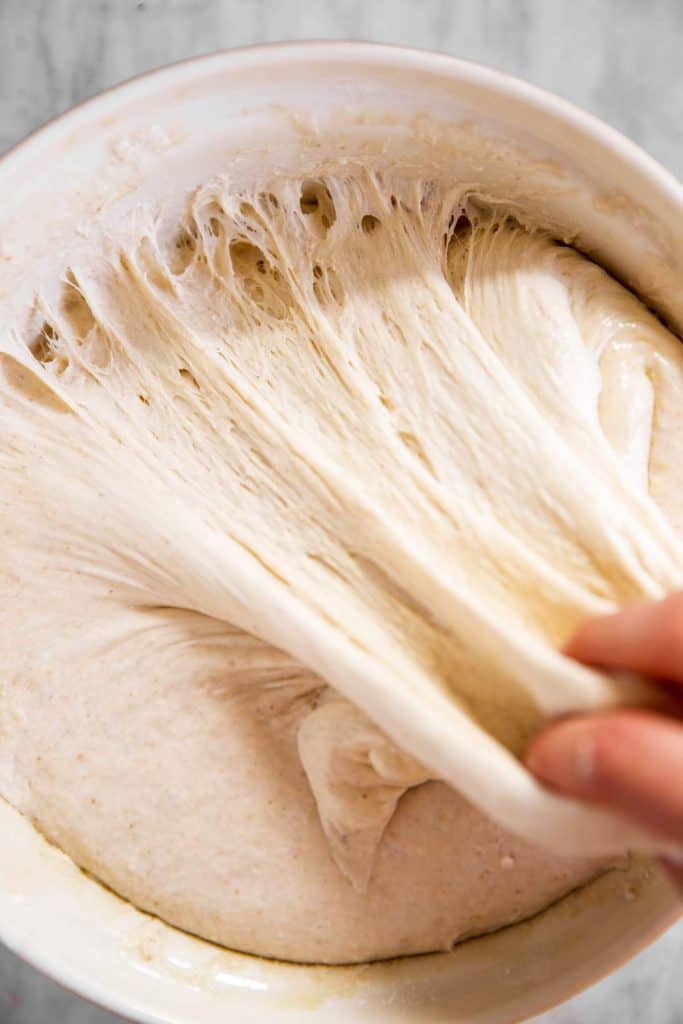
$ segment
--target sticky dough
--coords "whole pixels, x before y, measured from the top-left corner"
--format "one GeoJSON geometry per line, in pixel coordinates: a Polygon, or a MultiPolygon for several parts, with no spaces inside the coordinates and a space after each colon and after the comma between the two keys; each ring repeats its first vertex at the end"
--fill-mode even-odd
{"type": "Polygon", "coordinates": [[[545,792],[519,761],[532,734],[553,713],[643,699],[638,683],[617,682],[561,657],[557,648],[582,619],[641,597],[658,597],[683,583],[680,487],[666,450],[683,393],[683,347],[638,300],[582,255],[446,182],[344,162],[309,180],[276,177],[246,193],[217,178],[192,194],[186,215],[134,216],[66,268],[60,288],[45,288],[25,316],[5,329],[0,347],[3,665],[0,699],[0,791],[78,862],[142,907],[218,942],[268,955],[304,960],[349,961],[436,949],[536,912],[628,849],[653,849],[653,839],[618,819],[545,792]]]}

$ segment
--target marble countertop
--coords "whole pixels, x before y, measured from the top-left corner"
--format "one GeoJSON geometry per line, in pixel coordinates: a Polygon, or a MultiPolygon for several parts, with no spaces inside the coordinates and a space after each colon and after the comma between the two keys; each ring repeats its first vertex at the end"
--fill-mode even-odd
{"type": "MultiPolygon", "coordinates": [[[[643,146],[674,174],[683,175],[683,76],[681,72],[683,0],[433,0],[0,0],[0,153],[40,124],[106,86],[158,65],[208,51],[259,42],[301,38],[344,38],[367,39],[439,50],[501,68],[562,95],[599,115],[643,146]]],[[[683,1024],[683,925],[679,925],[619,972],[562,1007],[536,1019],[535,1024],[683,1024]]],[[[113,1024],[117,1019],[61,990],[0,947],[0,1024],[113,1024]]]]}

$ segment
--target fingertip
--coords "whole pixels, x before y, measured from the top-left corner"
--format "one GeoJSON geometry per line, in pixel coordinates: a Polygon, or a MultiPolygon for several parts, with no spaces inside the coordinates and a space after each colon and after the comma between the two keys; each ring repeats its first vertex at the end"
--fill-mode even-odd
{"type": "Polygon", "coordinates": [[[640,822],[658,833],[683,843],[683,727],[680,722],[653,712],[638,710],[622,710],[564,719],[546,728],[533,741],[526,758],[527,768],[544,784],[560,793],[612,808],[640,822]]]}
{"type": "Polygon", "coordinates": [[[596,653],[600,653],[602,639],[608,617],[585,621],[579,626],[562,648],[562,653],[571,658],[586,663],[595,662],[596,653]]]}
{"type": "Polygon", "coordinates": [[[621,667],[624,655],[628,661],[628,640],[633,633],[634,625],[637,626],[646,606],[642,605],[635,605],[616,613],[588,620],[581,624],[563,647],[564,654],[586,664],[609,667],[621,667]]]}
{"type": "Polygon", "coordinates": [[[642,602],[629,606],[614,614],[590,620],[581,625],[563,648],[563,653],[583,663],[615,670],[626,670],[658,678],[666,678],[679,685],[683,684],[683,592],[677,592],[660,601],[642,602]]]}
{"type": "Polygon", "coordinates": [[[595,773],[596,748],[595,723],[588,717],[566,719],[547,728],[535,738],[526,755],[526,766],[542,782],[563,792],[580,796],[590,789],[595,773]]]}

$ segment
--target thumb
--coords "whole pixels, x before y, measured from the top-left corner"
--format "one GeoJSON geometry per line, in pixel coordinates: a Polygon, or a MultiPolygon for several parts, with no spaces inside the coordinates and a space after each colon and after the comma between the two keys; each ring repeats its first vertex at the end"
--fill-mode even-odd
{"type": "Polygon", "coordinates": [[[527,766],[543,783],[565,794],[614,809],[666,838],[683,843],[683,726],[680,722],[647,711],[618,711],[566,718],[548,727],[535,738],[526,756],[527,766]]]}

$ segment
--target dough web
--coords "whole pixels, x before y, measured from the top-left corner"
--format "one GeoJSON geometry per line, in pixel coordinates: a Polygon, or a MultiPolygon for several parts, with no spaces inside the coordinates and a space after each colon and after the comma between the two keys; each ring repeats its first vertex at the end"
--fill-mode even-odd
{"type": "MultiPolygon", "coordinates": [[[[2,549],[4,611],[18,622],[7,670],[14,678],[78,666],[125,641],[133,652],[145,645],[145,617],[163,608],[187,616],[189,640],[181,663],[188,674],[205,659],[207,629],[232,687],[290,686],[312,709],[300,728],[299,749],[337,864],[359,889],[367,883],[377,846],[402,792],[426,779],[444,780],[508,829],[562,854],[603,855],[655,847],[653,839],[609,815],[546,793],[518,760],[542,721],[559,712],[643,699],[642,691],[566,660],[557,648],[583,618],[640,598],[658,597],[683,583],[682,543],[651,495],[648,466],[656,415],[682,393],[683,363],[679,343],[633,296],[580,254],[456,188],[404,171],[373,171],[348,161],[301,181],[277,177],[246,193],[217,178],[192,195],[185,218],[138,214],[87,259],[71,261],[60,294],[44,293],[24,322],[5,329],[2,344],[0,499],[7,538],[2,549]],[[38,578],[41,607],[26,604],[38,578]]],[[[23,802],[16,769],[3,789],[23,802]]]]}

